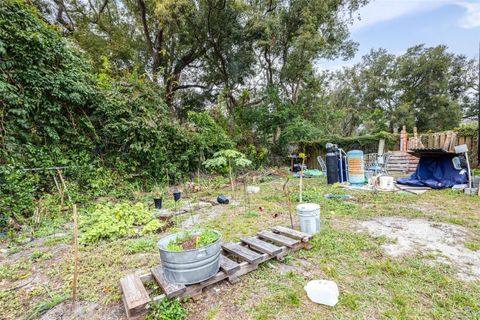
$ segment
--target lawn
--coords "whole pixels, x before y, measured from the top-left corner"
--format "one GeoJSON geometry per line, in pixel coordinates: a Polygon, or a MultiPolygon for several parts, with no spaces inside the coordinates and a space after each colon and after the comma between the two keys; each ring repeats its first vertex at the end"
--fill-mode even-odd
{"type": "MultiPolygon", "coordinates": [[[[241,277],[241,281],[233,285],[222,283],[209,288],[199,301],[186,301],[182,304],[189,312],[190,319],[480,319],[480,278],[466,279],[459,274],[459,269],[475,268],[475,264],[461,266],[436,252],[421,249],[396,256],[388,255],[386,247],[397,244],[395,240],[387,236],[373,236],[363,223],[386,217],[402,217],[411,221],[425,221],[440,225],[445,223],[461,230],[457,245],[478,260],[480,253],[480,198],[468,196],[450,191],[430,191],[420,196],[404,193],[380,193],[345,190],[336,186],[327,186],[324,178],[304,179],[304,201],[320,203],[321,207],[321,232],[312,239],[312,249],[297,252],[286,258],[284,262],[266,262],[255,271],[241,277]],[[340,302],[334,307],[317,305],[307,299],[303,286],[312,279],[333,279],[340,287],[340,302]],[[353,195],[353,200],[331,200],[323,198],[326,193],[353,195]]],[[[275,225],[289,225],[288,202],[282,190],[286,177],[280,175],[259,177],[260,193],[251,195],[247,202],[239,184],[235,204],[205,208],[176,217],[172,225],[161,234],[123,238],[81,247],[79,265],[79,299],[77,312],[80,317],[91,319],[125,319],[118,282],[123,275],[138,269],[147,269],[159,263],[159,255],[155,247],[156,241],[166,234],[194,226],[212,228],[223,234],[224,241],[234,241],[275,225]]],[[[45,313],[52,318],[71,318],[70,305],[68,301],[72,276],[72,224],[66,216],[38,229],[32,242],[19,237],[3,240],[0,271],[0,303],[2,307],[2,319],[36,318],[45,313]]],[[[202,198],[214,199],[220,193],[230,194],[228,183],[185,195],[184,203],[202,198]]],[[[289,182],[293,211],[298,198],[298,179],[289,182]]],[[[150,204],[152,196],[146,193],[131,194],[131,201],[150,204]]]]}

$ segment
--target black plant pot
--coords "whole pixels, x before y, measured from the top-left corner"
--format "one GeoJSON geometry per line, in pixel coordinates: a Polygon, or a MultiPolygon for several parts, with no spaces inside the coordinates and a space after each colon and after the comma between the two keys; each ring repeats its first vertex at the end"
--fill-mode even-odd
{"type": "Polygon", "coordinates": [[[158,209],[162,209],[162,199],[160,196],[160,198],[156,198],[152,199],[154,200],[155,208],[158,209]]]}
{"type": "Polygon", "coordinates": [[[174,192],[173,195],[174,200],[176,203],[179,199],[180,201],[181,196],[181,192],[177,191],[178,192],[174,192]]]}
{"type": "Polygon", "coordinates": [[[227,198],[223,195],[219,195],[217,198],[217,202],[220,204],[229,204],[229,199],[227,198]]]}

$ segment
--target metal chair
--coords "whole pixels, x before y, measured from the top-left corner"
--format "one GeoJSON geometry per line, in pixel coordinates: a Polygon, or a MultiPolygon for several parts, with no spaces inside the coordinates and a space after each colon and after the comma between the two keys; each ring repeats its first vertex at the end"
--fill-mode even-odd
{"type": "Polygon", "coordinates": [[[321,156],[317,156],[317,162],[319,163],[321,170],[322,171],[325,176],[327,172],[327,170],[324,160],[323,162],[323,158],[321,156]]]}

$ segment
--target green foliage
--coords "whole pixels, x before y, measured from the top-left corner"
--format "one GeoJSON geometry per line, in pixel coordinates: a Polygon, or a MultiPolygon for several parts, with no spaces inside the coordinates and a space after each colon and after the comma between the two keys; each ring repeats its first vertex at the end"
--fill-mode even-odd
{"type": "Polygon", "coordinates": [[[130,254],[134,254],[144,252],[149,252],[154,250],[156,245],[156,242],[152,239],[145,239],[141,238],[139,239],[135,239],[129,240],[126,244],[126,252],[130,254]]]}
{"type": "Polygon", "coordinates": [[[34,308],[30,310],[25,318],[25,320],[31,320],[36,319],[40,317],[48,311],[64,301],[68,299],[68,295],[60,294],[54,294],[47,300],[39,302],[34,308]]]}
{"type": "Polygon", "coordinates": [[[244,168],[249,166],[253,163],[246,158],[244,154],[238,151],[231,149],[228,149],[219,151],[214,154],[212,159],[209,159],[203,162],[203,163],[207,169],[217,170],[218,171],[222,171],[222,169],[226,169],[229,171],[233,171],[237,168],[244,168]]]}
{"type": "Polygon", "coordinates": [[[338,146],[346,150],[358,149],[365,150],[377,150],[379,139],[385,139],[385,145],[387,149],[393,149],[399,141],[399,135],[385,132],[381,132],[373,135],[367,135],[348,137],[335,136],[325,137],[312,141],[301,141],[297,142],[301,149],[302,150],[309,154],[314,154],[313,150],[325,150],[325,146],[327,142],[338,144],[338,146]]]}
{"type": "Polygon", "coordinates": [[[249,144],[246,148],[245,153],[246,157],[252,161],[252,163],[253,167],[257,169],[263,165],[267,165],[269,150],[265,147],[256,147],[252,144],[249,144]]]}
{"type": "Polygon", "coordinates": [[[142,234],[146,235],[155,233],[165,226],[165,222],[161,221],[157,219],[154,219],[146,224],[143,228],[142,230],[142,234]]]}
{"type": "Polygon", "coordinates": [[[362,58],[361,62],[352,67],[345,68],[332,74],[333,84],[332,98],[331,103],[339,110],[349,111],[344,120],[344,133],[349,135],[363,131],[367,133],[382,131],[387,129],[391,132],[405,124],[410,128],[416,126],[420,132],[450,130],[458,126],[463,115],[473,116],[472,112],[475,108],[475,88],[477,80],[476,62],[462,55],[458,55],[448,52],[446,46],[427,47],[423,45],[418,45],[407,49],[404,54],[396,56],[388,53],[385,49],[373,50],[362,58]]]}
{"type": "Polygon", "coordinates": [[[188,242],[195,241],[195,248],[199,248],[207,246],[216,242],[219,238],[218,234],[213,231],[209,230],[204,230],[199,234],[192,231],[188,231],[184,232],[171,241],[167,244],[166,249],[170,251],[176,251],[176,252],[184,250],[183,244],[188,242]]]}
{"type": "Polygon", "coordinates": [[[146,320],[182,320],[186,319],[188,314],[186,309],[185,310],[177,299],[171,300],[165,299],[160,302],[156,303],[152,302],[150,305],[149,311],[145,319],[146,320]]]}
{"type": "MultiPolygon", "coordinates": [[[[85,245],[96,243],[100,240],[110,240],[138,234],[138,232],[135,226],[145,225],[153,219],[153,214],[146,209],[143,204],[139,203],[133,205],[125,202],[113,205],[109,203],[105,204],[97,204],[90,212],[80,217],[80,227],[81,233],[79,242],[85,245]]],[[[147,231],[157,226],[154,224],[151,226],[147,227],[147,231]]]]}
{"type": "Polygon", "coordinates": [[[48,253],[41,251],[34,251],[30,254],[30,258],[32,261],[45,260],[50,258],[54,255],[52,253],[48,253]]]}
{"type": "Polygon", "coordinates": [[[214,243],[219,239],[219,237],[215,232],[208,230],[206,230],[200,234],[197,240],[197,247],[204,247],[214,243]]]}
{"type": "Polygon", "coordinates": [[[476,137],[478,134],[478,126],[468,125],[470,126],[462,126],[455,128],[455,131],[458,135],[463,136],[471,136],[476,137]]]}
{"type": "Polygon", "coordinates": [[[91,137],[95,134],[89,118],[97,93],[93,76],[89,69],[89,65],[78,49],[41,19],[33,8],[18,0],[7,0],[0,3],[0,90],[3,106],[0,117],[3,139],[7,149],[18,147],[21,151],[21,143],[31,143],[37,145],[58,142],[67,142],[72,145],[90,145],[91,137]]]}
{"type": "Polygon", "coordinates": [[[7,225],[7,221],[9,217],[13,217],[18,220],[23,221],[23,218],[30,216],[33,212],[35,204],[35,191],[37,190],[36,185],[39,181],[38,175],[16,169],[14,166],[0,166],[0,230],[4,229],[7,225]]]}

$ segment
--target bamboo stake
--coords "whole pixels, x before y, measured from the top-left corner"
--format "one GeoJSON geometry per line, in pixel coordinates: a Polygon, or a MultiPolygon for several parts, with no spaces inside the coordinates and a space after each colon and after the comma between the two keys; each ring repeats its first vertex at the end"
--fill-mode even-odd
{"type": "Polygon", "coordinates": [[[290,197],[289,192],[288,186],[289,178],[287,178],[287,179],[283,186],[283,190],[287,201],[287,205],[290,219],[291,224],[291,228],[294,229],[293,219],[291,205],[290,197]]]}
{"type": "Polygon", "coordinates": [[[56,187],[61,199],[61,211],[63,211],[64,207],[64,193],[60,186],[60,185],[55,174],[53,174],[54,184],[55,182],[56,187]]]}
{"type": "Polygon", "coordinates": [[[69,201],[71,201],[71,197],[69,196],[66,184],[64,179],[61,173],[61,170],[59,169],[57,169],[57,172],[61,181],[63,188],[63,192],[66,193],[67,197],[68,197],[69,201]]]}
{"type": "Polygon", "coordinates": [[[74,233],[74,269],[72,285],[72,309],[74,313],[75,311],[77,296],[77,292],[78,270],[78,225],[77,208],[76,204],[73,204],[73,211],[74,233]]]}
{"type": "Polygon", "coordinates": [[[305,161],[305,155],[303,155],[302,160],[300,175],[300,190],[299,201],[300,203],[303,202],[302,196],[303,190],[303,169],[305,161]]]}

